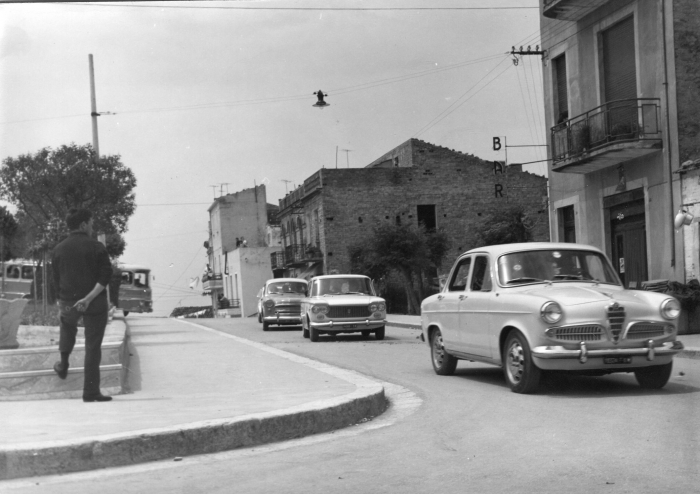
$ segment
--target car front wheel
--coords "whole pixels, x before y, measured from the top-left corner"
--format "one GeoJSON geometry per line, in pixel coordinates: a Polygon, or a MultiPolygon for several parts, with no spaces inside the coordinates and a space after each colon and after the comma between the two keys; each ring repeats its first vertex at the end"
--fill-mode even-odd
{"type": "Polygon", "coordinates": [[[534,364],[528,343],[524,336],[520,333],[516,331],[512,331],[507,338],[503,351],[504,374],[507,382],[512,391],[516,393],[526,394],[534,392],[537,388],[541,379],[542,371],[534,364]]]}
{"type": "Polygon", "coordinates": [[[269,327],[269,324],[267,322],[263,321],[262,326],[263,331],[268,331],[269,327]]]}
{"type": "Polygon", "coordinates": [[[310,327],[309,331],[309,335],[310,341],[315,342],[319,341],[319,331],[318,329],[314,327],[310,327]]]}
{"type": "Polygon", "coordinates": [[[383,325],[382,327],[375,330],[375,338],[378,340],[383,340],[385,336],[385,328],[383,325]]]}
{"type": "Polygon", "coordinates": [[[653,366],[637,369],[634,373],[636,379],[641,387],[645,389],[659,389],[665,386],[669,380],[671,375],[673,362],[669,362],[668,364],[653,366]]]}
{"type": "Polygon", "coordinates": [[[444,348],[442,335],[440,330],[435,329],[431,335],[431,358],[434,371],[439,375],[452,375],[456,368],[458,359],[446,352],[444,348]]]}

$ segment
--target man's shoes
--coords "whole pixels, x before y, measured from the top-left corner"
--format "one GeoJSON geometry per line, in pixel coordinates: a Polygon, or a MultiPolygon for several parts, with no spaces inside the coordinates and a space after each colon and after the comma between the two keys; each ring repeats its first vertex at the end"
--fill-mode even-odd
{"type": "Polygon", "coordinates": [[[86,402],[102,402],[111,401],[112,397],[111,396],[107,396],[100,394],[96,395],[88,396],[83,396],[83,401],[86,402]]]}
{"type": "Polygon", "coordinates": [[[68,371],[68,365],[67,363],[64,367],[60,361],[58,361],[54,364],[53,369],[56,373],[60,379],[66,379],[66,378],[68,371]]]}

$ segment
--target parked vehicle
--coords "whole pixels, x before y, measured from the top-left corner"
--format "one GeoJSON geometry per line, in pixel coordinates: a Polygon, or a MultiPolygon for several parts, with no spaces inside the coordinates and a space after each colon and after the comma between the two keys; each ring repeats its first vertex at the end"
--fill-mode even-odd
{"type": "Polygon", "coordinates": [[[303,300],[302,307],[302,322],[303,336],[314,342],[318,341],[320,334],[331,334],[360,332],[367,339],[373,332],[376,339],[381,340],[385,338],[386,310],[385,300],[376,295],[372,282],[368,277],[360,275],[324,275],[315,277],[310,280],[308,297],[303,300]]]}
{"type": "Polygon", "coordinates": [[[119,294],[117,308],[121,309],[126,317],[130,312],[144,313],[149,313],[153,311],[152,304],[152,291],[150,287],[150,269],[144,266],[132,264],[119,264],[118,266],[121,271],[121,283],[119,289],[119,294]]]}
{"type": "Polygon", "coordinates": [[[4,273],[0,269],[0,297],[8,300],[20,298],[30,298],[36,265],[33,261],[14,259],[16,260],[4,261],[4,273]]]}
{"type": "Polygon", "coordinates": [[[557,371],[593,375],[632,371],[642,388],[662,388],[671,376],[673,357],[683,349],[682,343],[676,340],[680,303],[669,295],[639,290],[626,290],[605,255],[598,248],[570,243],[524,243],[491,246],[468,251],[457,259],[442,290],[422,302],[422,340],[429,342],[434,370],[439,375],[452,375],[460,358],[502,366],[508,386],[517,394],[536,391],[543,371],[557,371]]]}
{"type": "Polygon", "coordinates": [[[288,325],[301,325],[301,301],[305,297],[308,284],[306,280],[295,278],[278,278],[268,280],[258,294],[259,299],[258,304],[258,320],[262,325],[263,331],[267,331],[272,324],[279,326],[288,325]]]}

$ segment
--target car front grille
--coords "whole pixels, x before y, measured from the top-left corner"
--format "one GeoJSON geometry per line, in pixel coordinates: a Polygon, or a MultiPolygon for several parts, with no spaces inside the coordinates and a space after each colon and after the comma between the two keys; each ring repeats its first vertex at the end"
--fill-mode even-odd
{"type": "Polygon", "coordinates": [[[603,327],[598,325],[582,325],[578,326],[574,326],[553,328],[549,334],[549,336],[555,339],[566,341],[600,341],[603,337],[605,331],[603,327]]]}
{"type": "Polygon", "coordinates": [[[275,307],[276,313],[281,314],[301,314],[301,307],[298,303],[293,305],[276,305],[275,307]]]}
{"type": "Polygon", "coordinates": [[[351,318],[368,317],[370,314],[368,306],[331,306],[328,316],[331,318],[351,318]]]}
{"type": "Polygon", "coordinates": [[[634,323],[629,328],[626,334],[626,339],[647,339],[665,336],[665,327],[663,324],[653,323],[634,323]]]}
{"type": "Polygon", "coordinates": [[[620,334],[622,330],[626,315],[624,307],[616,303],[612,305],[607,307],[607,315],[610,328],[614,340],[616,343],[619,339],[620,334]]]}

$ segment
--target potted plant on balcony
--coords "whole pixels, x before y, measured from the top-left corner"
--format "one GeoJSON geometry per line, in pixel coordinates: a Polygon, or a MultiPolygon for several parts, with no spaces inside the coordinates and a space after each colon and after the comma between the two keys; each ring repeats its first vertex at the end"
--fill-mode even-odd
{"type": "Polygon", "coordinates": [[[638,125],[634,122],[620,122],[613,125],[610,134],[611,140],[628,140],[633,139],[637,136],[638,132],[638,125]]]}

